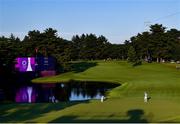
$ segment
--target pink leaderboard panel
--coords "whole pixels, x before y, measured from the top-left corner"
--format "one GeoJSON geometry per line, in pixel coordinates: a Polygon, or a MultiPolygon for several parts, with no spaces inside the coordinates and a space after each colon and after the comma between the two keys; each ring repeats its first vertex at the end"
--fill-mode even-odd
{"type": "Polygon", "coordinates": [[[54,70],[50,71],[41,71],[40,73],[42,77],[52,76],[56,75],[56,71],[52,71],[54,70]]]}
{"type": "Polygon", "coordinates": [[[50,89],[48,88],[53,88],[57,85],[53,83],[47,83],[49,84],[44,84],[40,85],[42,86],[42,88],[48,89],[46,88],[50,89]]]}

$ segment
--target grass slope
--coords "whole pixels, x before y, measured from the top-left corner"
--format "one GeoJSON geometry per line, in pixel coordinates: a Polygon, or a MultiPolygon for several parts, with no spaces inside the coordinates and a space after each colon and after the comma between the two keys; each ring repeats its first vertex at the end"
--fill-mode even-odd
{"type": "Polygon", "coordinates": [[[180,71],[176,70],[175,65],[176,64],[167,64],[149,63],[151,64],[146,63],[140,66],[134,67],[132,67],[129,63],[121,61],[106,61],[108,62],[100,61],[96,61],[96,66],[91,67],[86,70],[77,73],[76,71],[66,73],[51,77],[40,78],[33,80],[33,82],[37,83],[63,82],[67,82],[71,80],[90,81],[95,81],[116,82],[122,84],[122,85],[114,89],[109,93],[109,97],[142,97],[145,90],[146,91],[152,96],[150,97],[176,97],[180,96],[180,71]]]}
{"type": "Polygon", "coordinates": [[[153,99],[148,103],[144,103],[141,98],[120,98],[122,99],[116,98],[111,98],[102,103],[98,100],[94,100],[83,102],[69,102],[63,103],[65,102],[59,103],[47,103],[25,104],[9,104],[1,105],[0,110],[0,123],[7,122],[12,122],[10,123],[17,122],[180,122],[180,102],[174,100],[160,99],[153,99]]]}
{"type": "Polygon", "coordinates": [[[104,102],[102,103],[98,100],[94,100],[82,102],[62,102],[53,104],[51,103],[23,104],[1,104],[0,111],[0,122],[180,122],[180,71],[176,70],[175,64],[164,64],[152,63],[150,64],[146,63],[141,66],[133,67],[126,62],[118,61],[110,61],[106,62],[100,61],[93,62],[89,62],[81,64],[79,64],[84,66],[77,65],[75,71],[51,77],[39,78],[32,81],[38,83],[63,82],[67,82],[71,80],[90,81],[96,81],[117,82],[122,85],[111,90],[108,95],[109,98],[104,102]],[[151,98],[148,103],[144,103],[143,100],[144,91],[146,91],[150,94],[151,98]]]}

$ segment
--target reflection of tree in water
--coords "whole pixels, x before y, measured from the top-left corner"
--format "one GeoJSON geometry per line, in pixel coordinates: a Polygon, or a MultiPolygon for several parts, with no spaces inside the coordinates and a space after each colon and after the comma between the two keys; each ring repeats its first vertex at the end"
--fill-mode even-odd
{"type": "Polygon", "coordinates": [[[104,88],[103,88],[99,89],[100,96],[101,95],[105,95],[105,93],[106,89],[104,88]]]}
{"type": "Polygon", "coordinates": [[[87,86],[85,81],[83,86],[82,84],[82,94],[83,98],[85,98],[87,93],[86,92],[87,86]]]}
{"type": "Polygon", "coordinates": [[[86,96],[86,88],[83,88],[82,91],[82,95],[84,99],[86,96]]]}
{"type": "Polygon", "coordinates": [[[57,84],[55,88],[55,93],[54,91],[55,98],[59,100],[60,101],[68,101],[69,99],[69,92],[70,92],[66,86],[65,84],[63,88],[61,85],[62,84],[57,84]]]}
{"type": "Polygon", "coordinates": [[[72,94],[76,94],[74,95],[79,96],[81,92],[80,89],[81,91],[81,87],[78,83],[74,82],[73,83],[69,83],[68,86],[71,92],[70,96],[72,94]]]}
{"type": "MultiPolygon", "coordinates": [[[[37,101],[35,102],[45,102],[45,96],[42,86],[38,85],[36,85],[37,97],[37,101]]],[[[47,101],[46,100],[46,102],[47,102],[47,101]]]]}
{"type": "Polygon", "coordinates": [[[79,87],[75,87],[77,88],[73,88],[75,92],[76,95],[79,96],[81,92],[81,88],[79,87]]]}
{"type": "Polygon", "coordinates": [[[76,96],[82,98],[82,100],[85,99],[89,98],[93,98],[100,97],[102,95],[104,95],[108,88],[109,87],[111,88],[116,86],[111,86],[108,84],[103,83],[87,82],[77,82],[73,81],[68,83],[66,83],[62,88],[61,83],[57,84],[56,85],[54,92],[55,97],[60,101],[64,101],[68,100],[69,102],[70,98],[71,97],[76,96]]]}
{"type": "Polygon", "coordinates": [[[89,98],[92,98],[96,96],[97,94],[98,89],[97,88],[95,85],[91,84],[90,84],[87,89],[87,95],[91,97],[89,98]]]}

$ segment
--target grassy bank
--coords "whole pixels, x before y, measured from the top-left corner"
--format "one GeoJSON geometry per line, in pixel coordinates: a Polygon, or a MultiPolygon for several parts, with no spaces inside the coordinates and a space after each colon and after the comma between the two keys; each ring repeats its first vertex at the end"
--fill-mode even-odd
{"type": "Polygon", "coordinates": [[[109,83],[114,82],[123,84],[111,90],[108,95],[108,99],[102,103],[98,100],[93,100],[81,102],[62,102],[53,104],[49,103],[25,104],[1,104],[0,111],[0,122],[180,122],[180,78],[180,71],[175,68],[176,64],[145,63],[141,66],[133,67],[128,63],[121,61],[94,61],[90,62],[84,62],[80,64],[76,63],[73,71],[55,76],[51,77],[42,78],[34,79],[33,82],[36,83],[44,83],[63,82],[65,83],[71,80],[88,81],[95,81],[97,84],[104,81],[109,83]],[[148,103],[144,103],[143,100],[144,92],[147,91],[151,98],[148,103]]]}
{"type": "Polygon", "coordinates": [[[90,63],[97,63],[93,66],[82,70],[84,71],[77,71],[81,66],[77,67],[76,71],[74,71],[66,73],[51,77],[41,78],[39,78],[32,81],[35,83],[40,83],[61,82],[67,82],[71,80],[88,81],[112,82],[116,82],[122,84],[122,85],[114,89],[110,92],[109,97],[141,97],[146,90],[152,97],[176,97],[180,96],[180,71],[175,69],[175,64],[168,64],[150,63],[145,63],[141,66],[133,67],[128,63],[121,61],[95,61],[93,62],[87,62],[90,63]]]}
{"type": "Polygon", "coordinates": [[[168,100],[163,98],[159,99],[154,98],[148,103],[144,103],[142,98],[125,98],[117,99],[119,98],[109,99],[102,103],[98,100],[94,100],[83,102],[78,102],[54,103],[56,104],[48,103],[25,104],[11,104],[1,105],[0,110],[0,122],[180,122],[180,101],[174,100],[168,100]]]}

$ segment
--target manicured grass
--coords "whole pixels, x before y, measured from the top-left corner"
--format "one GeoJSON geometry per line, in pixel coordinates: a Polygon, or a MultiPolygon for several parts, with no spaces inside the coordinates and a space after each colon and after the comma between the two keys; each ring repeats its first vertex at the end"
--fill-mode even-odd
{"type": "Polygon", "coordinates": [[[44,83],[63,82],[65,83],[71,80],[88,81],[99,81],[99,83],[103,81],[111,83],[114,82],[123,84],[113,89],[107,93],[108,97],[106,101],[102,103],[98,100],[94,100],[82,102],[65,102],[53,104],[49,103],[25,104],[2,104],[0,108],[0,122],[180,122],[180,71],[175,68],[176,64],[171,64],[145,63],[141,66],[133,67],[128,63],[121,61],[94,61],[90,62],[84,62],[80,64],[74,63],[76,65],[74,71],[66,73],[51,77],[39,78],[32,81],[35,83],[44,83]],[[149,94],[151,98],[148,103],[144,103],[143,100],[144,93],[145,91],[149,94]]]}
{"type": "Polygon", "coordinates": [[[180,101],[163,99],[159,99],[155,98],[150,100],[148,103],[144,103],[142,98],[120,98],[122,99],[115,98],[111,98],[102,103],[98,100],[94,100],[83,102],[78,102],[54,103],[56,104],[51,103],[47,103],[25,104],[11,104],[1,105],[0,110],[0,122],[180,122],[180,101]]]}
{"type": "Polygon", "coordinates": [[[144,63],[143,65],[135,67],[132,67],[129,63],[121,61],[106,61],[108,62],[100,61],[95,61],[93,62],[88,62],[91,63],[96,63],[96,66],[91,67],[81,72],[70,72],[51,77],[41,78],[39,78],[32,81],[35,83],[40,83],[63,82],[67,82],[71,80],[88,81],[102,81],[111,83],[112,82],[116,82],[122,84],[122,85],[114,89],[108,94],[110,98],[115,97],[139,97],[143,96],[143,94],[146,90],[151,96],[152,97],[179,97],[180,95],[180,70],[176,70],[175,65],[176,64],[170,64],[148,63],[144,63]]]}

